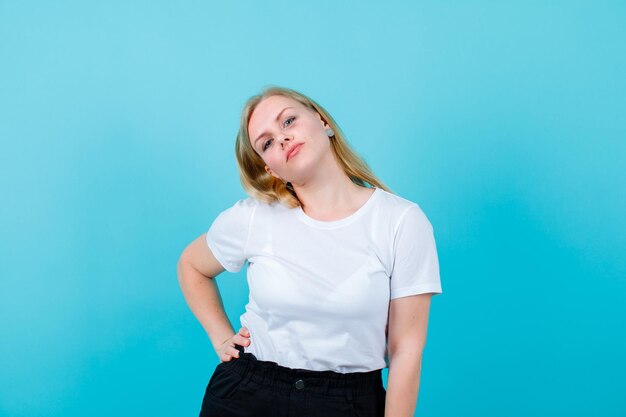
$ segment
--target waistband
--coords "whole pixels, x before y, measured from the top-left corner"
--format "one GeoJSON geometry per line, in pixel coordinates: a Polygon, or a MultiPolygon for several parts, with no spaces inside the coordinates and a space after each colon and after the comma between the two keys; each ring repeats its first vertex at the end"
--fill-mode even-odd
{"type": "Polygon", "coordinates": [[[245,382],[251,380],[263,386],[270,385],[276,390],[287,392],[293,389],[303,391],[308,391],[331,396],[345,396],[350,397],[378,392],[383,387],[382,374],[382,369],[366,372],[340,373],[328,370],[322,371],[289,368],[279,365],[275,362],[258,360],[252,353],[244,352],[243,346],[235,345],[240,353],[239,358],[233,358],[229,361],[223,362],[219,366],[228,366],[229,370],[242,376],[245,382]]]}

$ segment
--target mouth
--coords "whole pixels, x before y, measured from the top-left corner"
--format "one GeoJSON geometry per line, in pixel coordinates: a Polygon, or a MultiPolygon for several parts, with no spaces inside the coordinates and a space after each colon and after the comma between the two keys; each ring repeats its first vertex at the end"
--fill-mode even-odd
{"type": "Polygon", "coordinates": [[[288,162],[290,158],[298,152],[303,143],[299,143],[295,145],[289,150],[289,151],[286,157],[286,159],[288,162]]]}

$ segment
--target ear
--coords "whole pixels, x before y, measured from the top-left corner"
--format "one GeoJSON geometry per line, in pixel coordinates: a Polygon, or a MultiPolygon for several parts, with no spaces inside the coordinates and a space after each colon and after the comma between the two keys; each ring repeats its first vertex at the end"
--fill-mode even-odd
{"type": "Polygon", "coordinates": [[[322,116],[316,111],[315,112],[315,113],[322,124],[322,126],[325,130],[325,128],[330,128],[329,124],[323,120],[322,116]]]}
{"type": "Polygon", "coordinates": [[[282,179],[279,176],[274,174],[269,168],[270,167],[265,166],[265,169],[267,173],[273,176],[278,179],[282,179]]]}

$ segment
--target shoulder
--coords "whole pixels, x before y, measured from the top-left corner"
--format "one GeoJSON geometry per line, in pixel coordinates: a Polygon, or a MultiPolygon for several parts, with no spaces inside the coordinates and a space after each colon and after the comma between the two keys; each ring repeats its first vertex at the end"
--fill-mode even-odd
{"type": "Polygon", "coordinates": [[[232,206],[233,207],[245,209],[250,209],[255,207],[259,205],[260,201],[255,198],[251,197],[245,197],[247,198],[242,198],[236,201],[232,206]]]}
{"type": "Polygon", "coordinates": [[[395,230],[407,224],[420,225],[432,228],[432,226],[421,206],[417,202],[383,190],[381,188],[381,207],[393,220],[395,230]]]}
{"type": "Polygon", "coordinates": [[[277,202],[269,203],[250,196],[236,200],[231,206],[229,206],[219,214],[231,217],[240,217],[238,218],[246,217],[250,219],[260,216],[264,217],[276,215],[291,209],[277,202]]]}
{"type": "Polygon", "coordinates": [[[407,215],[408,214],[416,215],[417,214],[425,215],[420,205],[416,202],[387,191],[380,189],[380,199],[382,208],[386,210],[391,214],[395,215],[398,219],[407,215]]]}
{"type": "Polygon", "coordinates": [[[246,198],[241,198],[237,200],[229,206],[225,208],[222,212],[250,212],[254,211],[257,207],[261,205],[266,204],[253,197],[244,197],[246,198]]]}
{"type": "Polygon", "coordinates": [[[232,203],[219,211],[216,218],[216,222],[231,222],[238,223],[244,221],[248,221],[254,214],[259,204],[259,201],[251,197],[244,198],[241,198],[232,203]]]}

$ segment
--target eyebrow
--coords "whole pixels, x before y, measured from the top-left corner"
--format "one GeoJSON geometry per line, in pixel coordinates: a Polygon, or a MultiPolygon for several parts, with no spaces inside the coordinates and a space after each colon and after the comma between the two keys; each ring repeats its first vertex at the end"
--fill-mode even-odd
{"type": "MultiPolygon", "coordinates": [[[[254,146],[256,146],[256,142],[260,139],[265,135],[269,133],[269,132],[266,131],[259,135],[254,141],[253,147],[254,146]]],[[[283,112],[288,109],[293,108],[294,107],[286,107],[279,112],[275,119],[276,122],[280,117],[283,112]]]]}

